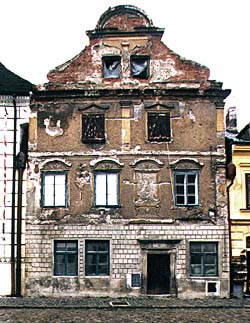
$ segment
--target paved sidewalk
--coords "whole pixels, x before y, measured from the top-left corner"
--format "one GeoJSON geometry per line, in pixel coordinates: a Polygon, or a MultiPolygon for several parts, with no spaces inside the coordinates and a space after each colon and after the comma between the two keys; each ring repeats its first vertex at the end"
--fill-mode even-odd
{"type": "Polygon", "coordinates": [[[57,308],[94,309],[128,308],[126,309],[135,308],[208,308],[250,308],[250,299],[246,298],[238,299],[239,298],[225,299],[212,298],[210,299],[197,299],[187,300],[172,298],[152,296],[145,296],[141,297],[124,297],[120,298],[102,297],[54,297],[21,297],[17,298],[13,297],[0,297],[0,308],[57,308]]]}

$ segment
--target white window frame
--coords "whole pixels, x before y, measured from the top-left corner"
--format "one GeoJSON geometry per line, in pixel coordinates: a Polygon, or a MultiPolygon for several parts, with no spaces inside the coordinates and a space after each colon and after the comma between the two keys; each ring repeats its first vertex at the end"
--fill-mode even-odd
{"type": "Polygon", "coordinates": [[[63,172],[43,172],[42,177],[42,199],[41,201],[42,207],[67,207],[67,173],[62,171],[63,172]],[[60,176],[62,178],[62,182],[57,184],[57,180],[58,180],[60,176]],[[52,179],[52,183],[48,183],[48,178],[50,177],[52,179]]]}
{"type": "Polygon", "coordinates": [[[175,181],[174,181],[175,205],[178,206],[198,206],[199,204],[199,171],[195,170],[176,170],[174,173],[174,177],[175,181]],[[195,175],[195,180],[194,187],[195,185],[195,190],[194,194],[193,194],[195,198],[195,202],[193,203],[188,203],[188,197],[192,194],[188,193],[188,175],[195,175]],[[176,179],[176,177],[179,175],[184,175],[184,181],[182,185],[183,185],[184,189],[183,195],[184,199],[184,203],[178,203],[177,201],[177,197],[181,195],[180,193],[177,193],[177,189],[178,185],[176,179]]]}
{"type": "Polygon", "coordinates": [[[120,179],[119,177],[120,173],[117,171],[107,171],[109,172],[101,171],[96,171],[95,174],[95,179],[94,188],[95,186],[94,201],[95,207],[119,207],[120,203],[120,193],[119,189],[120,183],[119,184],[120,179]],[[115,175],[115,182],[113,182],[114,178],[115,175]]]}

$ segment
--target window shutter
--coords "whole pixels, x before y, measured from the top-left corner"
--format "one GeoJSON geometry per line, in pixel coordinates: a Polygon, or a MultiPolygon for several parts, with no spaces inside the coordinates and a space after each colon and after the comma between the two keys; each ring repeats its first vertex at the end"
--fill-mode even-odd
{"type": "Polygon", "coordinates": [[[148,140],[151,141],[165,142],[170,140],[170,117],[169,113],[149,113],[148,116],[148,140]]]}
{"type": "Polygon", "coordinates": [[[85,143],[101,143],[105,142],[104,121],[104,115],[102,114],[95,114],[91,115],[83,115],[82,118],[82,142],[85,143]]]}

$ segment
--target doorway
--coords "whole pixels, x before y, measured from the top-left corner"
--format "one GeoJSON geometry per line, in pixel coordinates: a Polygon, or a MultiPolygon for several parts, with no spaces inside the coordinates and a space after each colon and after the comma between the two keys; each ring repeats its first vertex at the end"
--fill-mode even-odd
{"type": "Polygon", "coordinates": [[[148,253],[147,256],[147,294],[158,295],[165,294],[169,294],[170,292],[170,279],[171,275],[170,270],[170,254],[166,254],[162,253],[163,254],[153,253],[154,254],[148,253]]]}

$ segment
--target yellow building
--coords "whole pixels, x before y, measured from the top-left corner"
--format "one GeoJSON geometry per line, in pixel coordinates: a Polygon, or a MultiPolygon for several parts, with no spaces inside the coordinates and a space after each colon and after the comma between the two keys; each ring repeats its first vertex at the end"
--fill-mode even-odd
{"type": "Polygon", "coordinates": [[[231,232],[231,252],[232,256],[231,261],[232,266],[231,271],[232,284],[235,293],[237,288],[243,286],[243,292],[250,295],[250,124],[248,124],[238,135],[228,134],[227,139],[228,155],[228,164],[234,165],[236,169],[236,175],[235,177],[230,174],[230,165],[229,168],[229,177],[231,178],[231,182],[228,188],[229,193],[231,232]]]}

